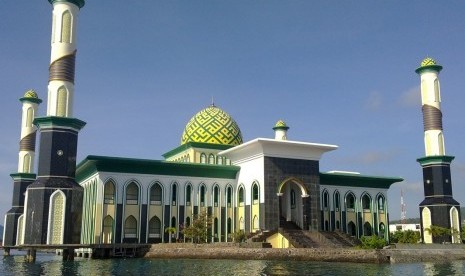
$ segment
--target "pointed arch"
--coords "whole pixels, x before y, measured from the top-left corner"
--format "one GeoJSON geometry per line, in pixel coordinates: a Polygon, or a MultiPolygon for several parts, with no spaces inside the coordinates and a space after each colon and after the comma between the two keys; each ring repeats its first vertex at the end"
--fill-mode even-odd
{"type": "Polygon", "coordinates": [[[127,217],[124,224],[124,238],[135,239],[139,238],[138,237],[138,228],[137,219],[133,216],[131,215],[127,217]]]}
{"type": "Polygon", "coordinates": [[[340,194],[338,190],[334,191],[333,195],[333,199],[334,209],[335,211],[339,211],[340,209],[340,194]]]}
{"type": "Polygon", "coordinates": [[[176,206],[177,205],[178,191],[177,192],[178,188],[178,184],[177,182],[173,182],[171,186],[171,200],[172,206],[176,206]]]}
{"type": "Polygon", "coordinates": [[[219,206],[220,194],[220,189],[218,185],[219,184],[215,184],[213,188],[213,201],[214,205],[212,206],[217,207],[219,206]]]}
{"type": "Polygon", "coordinates": [[[215,158],[213,154],[210,154],[209,157],[208,163],[211,164],[215,164],[215,158]]]}
{"type": "Polygon", "coordinates": [[[383,214],[386,209],[386,203],[384,194],[380,193],[377,196],[377,200],[376,200],[378,212],[383,214]]]}
{"type": "Polygon", "coordinates": [[[245,231],[245,227],[244,218],[242,217],[240,217],[239,222],[239,229],[243,231],[245,231]]]}
{"type": "Polygon", "coordinates": [[[259,189],[260,191],[259,185],[257,181],[254,181],[252,184],[252,204],[254,205],[259,203],[259,198],[260,200],[259,193],[259,189]]]}
{"type": "Polygon", "coordinates": [[[149,238],[160,238],[162,234],[161,220],[156,216],[154,216],[150,219],[149,224],[149,238]]]}
{"type": "Polygon", "coordinates": [[[241,207],[241,206],[245,206],[245,189],[243,185],[241,184],[238,189],[237,197],[238,202],[238,206],[241,207]]]}
{"type": "Polygon", "coordinates": [[[368,221],[364,223],[363,228],[363,234],[366,236],[372,236],[372,227],[371,225],[368,221]]]}
{"type": "Polygon", "coordinates": [[[106,181],[104,185],[104,204],[111,204],[111,205],[115,204],[116,192],[116,187],[115,182],[111,179],[110,179],[106,181]]]}
{"type": "Polygon", "coordinates": [[[253,224],[252,222],[253,228],[253,230],[256,231],[260,229],[259,224],[259,220],[257,215],[256,214],[253,218],[253,224]]]}
{"type": "Polygon", "coordinates": [[[135,181],[131,181],[126,187],[126,205],[137,205],[139,204],[140,190],[138,183],[135,181]]]}
{"type": "Polygon", "coordinates": [[[150,205],[162,205],[163,203],[163,189],[161,183],[157,181],[158,182],[153,183],[150,188],[150,205]]]}
{"type": "Polygon", "coordinates": [[[28,153],[26,153],[23,158],[23,172],[27,173],[31,172],[31,167],[32,159],[30,154],[28,153]]]}
{"type": "Polygon", "coordinates": [[[452,235],[452,243],[461,243],[460,232],[460,224],[458,212],[457,208],[455,206],[450,209],[450,218],[452,235]]]}
{"type": "Polygon", "coordinates": [[[372,208],[372,199],[370,194],[366,192],[364,192],[361,197],[362,208],[364,211],[365,212],[370,212],[372,208]]]}
{"type": "Polygon", "coordinates": [[[108,215],[104,218],[103,223],[103,243],[105,244],[109,244],[113,243],[114,231],[114,220],[112,216],[110,215],[108,215]]]}
{"type": "Polygon", "coordinates": [[[233,195],[232,192],[233,190],[230,184],[228,184],[226,190],[226,198],[227,208],[232,207],[232,199],[233,195]]]}
{"type": "Polygon", "coordinates": [[[207,162],[207,158],[205,153],[201,153],[200,158],[200,163],[205,164],[207,162]]]}
{"type": "Polygon", "coordinates": [[[205,206],[206,198],[206,187],[205,183],[201,183],[199,187],[199,202],[201,207],[203,207],[205,206]]]}
{"type": "Polygon", "coordinates": [[[278,189],[277,193],[280,194],[284,193],[283,192],[282,190],[284,185],[290,181],[297,185],[301,190],[301,196],[304,197],[308,197],[309,195],[305,186],[302,182],[302,181],[294,177],[290,177],[281,182],[279,186],[278,184],[278,189]]]}
{"type": "Polygon", "coordinates": [[[189,184],[188,182],[186,186],[185,190],[186,188],[185,195],[185,205],[187,206],[191,206],[192,198],[192,185],[189,181],[189,184]]]}
{"type": "Polygon", "coordinates": [[[355,211],[356,203],[356,198],[353,192],[352,191],[348,191],[345,196],[345,210],[348,211],[354,212],[355,211]]]}
{"type": "Polygon", "coordinates": [[[26,121],[24,122],[24,126],[27,127],[32,127],[32,125],[34,118],[34,109],[32,107],[28,107],[26,113],[26,121]]]}
{"type": "Polygon", "coordinates": [[[47,244],[63,244],[64,230],[65,217],[66,197],[64,193],[60,190],[57,190],[51,194],[50,199],[48,225],[47,244]]]}
{"type": "Polygon", "coordinates": [[[321,202],[322,206],[322,210],[328,210],[329,208],[329,193],[327,189],[323,189],[322,194],[322,198],[321,202]]]}

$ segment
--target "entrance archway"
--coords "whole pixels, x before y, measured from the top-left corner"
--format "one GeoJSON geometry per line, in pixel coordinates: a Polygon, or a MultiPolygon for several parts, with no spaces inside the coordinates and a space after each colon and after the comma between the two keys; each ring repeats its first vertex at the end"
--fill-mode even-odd
{"type": "Polygon", "coordinates": [[[288,178],[280,183],[277,194],[279,197],[279,211],[280,227],[289,228],[295,227],[303,229],[308,229],[308,225],[307,216],[303,210],[304,202],[305,198],[309,197],[307,190],[301,181],[296,178],[288,178]]]}

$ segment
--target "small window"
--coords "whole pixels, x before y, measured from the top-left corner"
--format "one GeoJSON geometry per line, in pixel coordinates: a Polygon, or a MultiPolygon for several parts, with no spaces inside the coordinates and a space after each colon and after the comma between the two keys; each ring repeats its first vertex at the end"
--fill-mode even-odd
{"type": "Polygon", "coordinates": [[[205,164],[206,162],[206,156],[203,152],[200,157],[200,163],[205,164]]]}
{"type": "Polygon", "coordinates": [[[227,189],[227,207],[231,207],[232,199],[232,189],[233,188],[229,187],[227,189]]]}
{"type": "Polygon", "coordinates": [[[371,199],[366,193],[362,198],[362,205],[365,212],[371,210],[371,199]]]}
{"type": "Polygon", "coordinates": [[[346,202],[347,206],[346,207],[350,210],[346,210],[349,211],[354,212],[355,206],[355,198],[353,194],[351,193],[347,195],[346,200],[347,200],[346,202]]]}
{"type": "Polygon", "coordinates": [[[150,204],[155,205],[161,205],[162,203],[162,190],[159,184],[157,183],[151,187],[150,196],[150,204]]]}
{"type": "Polygon", "coordinates": [[[209,157],[209,164],[215,164],[215,158],[213,154],[210,154],[209,157]]]}
{"type": "Polygon", "coordinates": [[[323,196],[323,207],[325,210],[328,209],[329,203],[329,195],[327,191],[324,191],[323,196]]]}
{"type": "Polygon", "coordinates": [[[291,189],[290,196],[291,207],[293,210],[296,206],[296,194],[294,190],[295,189],[291,189]]]}
{"type": "Polygon", "coordinates": [[[104,190],[104,203],[107,204],[114,204],[115,194],[115,186],[113,182],[111,181],[107,181],[109,182],[105,183],[104,190]]]}
{"type": "Polygon", "coordinates": [[[239,206],[244,206],[244,189],[241,187],[240,187],[238,195],[239,206]]]}
{"type": "Polygon", "coordinates": [[[186,189],[186,206],[190,206],[191,204],[191,197],[192,189],[191,185],[188,185],[186,189]]]}
{"type": "Polygon", "coordinates": [[[127,186],[126,197],[126,204],[129,205],[137,205],[138,203],[138,199],[139,189],[137,185],[133,182],[127,186]]]}
{"type": "Polygon", "coordinates": [[[178,185],[174,184],[172,186],[172,205],[175,206],[177,202],[177,186],[178,185]]]}
{"type": "Polygon", "coordinates": [[[223,158],[219,156],[217,158],[217,164],[219,165],[223,165],[223,158]]]}
{"type": "Polygon", "coordinates": [[[215,186],[214,191],[214,207],[218,207],[219,195],[219,190],[218,186],[215,186]]]}
{"type": "Polygon", "coordinates": [[[334,198],[335,202],[334,203],[336,212],[337,211],[339,211],[340,205],[340,196],[339,192],[336,191],[335,194],[334,198]]]}
{"type": "Polygon", "coordinates": [[[202,185],[200,189],[200,205],[201,207],[205,206],[205,186],[202,185]]]}
{"type": "Polygon", "coordinates": [[[253,204],[258,204],[259,200],[259,188],[257,184],[255,183],[254,182],[252,190],[252,194],[253,204]]]}

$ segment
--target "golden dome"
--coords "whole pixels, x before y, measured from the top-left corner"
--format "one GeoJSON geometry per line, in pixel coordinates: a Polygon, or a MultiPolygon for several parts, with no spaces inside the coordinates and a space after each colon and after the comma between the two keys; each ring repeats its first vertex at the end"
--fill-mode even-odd
{"type": "Polygon", "coordinates": [[[239,127],[231,116],[219,108],[213,105],[211,105],[194,115],[187,124],[182,135],[181,141],[181,145],[191,142],[197,142],[214,144],[229,145],[235,146],[236,145],[242,144],[242,135],[239,127]]]}

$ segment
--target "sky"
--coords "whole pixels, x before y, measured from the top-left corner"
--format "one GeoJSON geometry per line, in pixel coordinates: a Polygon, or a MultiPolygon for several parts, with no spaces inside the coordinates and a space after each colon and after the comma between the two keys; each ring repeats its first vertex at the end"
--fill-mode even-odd
{"type": "MultiPolygon", "coordinates": [[[[339,145],[338,149],[324,155],[320,162],[320,171],[339,170],[360,172],[365,175],[401,177],[405,180],[390,187],[388,194],[390,219],[400,219],[400,195],[403,190],[407,218],[419,216],[418,205],[423,199],[422,170],[416,159],[424,156],[423,131],[419,83],[420,78],[414,71],[425,57],[431,57],[444,67],[440,75],[443,119],[446,153],[456,157],[451,166],[454,198],[465,205],[465,126],[462,109],[465,99],[462,83],[465,79],[465,1],[447,1],[447,5],[439,1],[277,1],[273,0],[249,1],[155,1],[89,0],[80,12],[78,26],[74,116],[88,123],[79,135],[78,162],[89,155],[98,155],[156,159],[162,159],[162,154],[180,145],[182,131],[191,117],[214,100],[215,104],[231,115],[240,126],[245,142],[258,137],[274,138],[272,127],[280,118],[290,126],[288,138],[292,140],[339,145]]],[[[50,56],[51,16],[52,6],[46,1],[4,1],[0,10],[0,83],[1,87],[0,118],[0,214],[5,214],[11,206],[13,182],[9,174],[17,172],[21,111],[21,103],[17,100],[29,89],[35,89],[44,102],[39,106],[39,116],[46,115],[46,97],[50,56]]]]}

